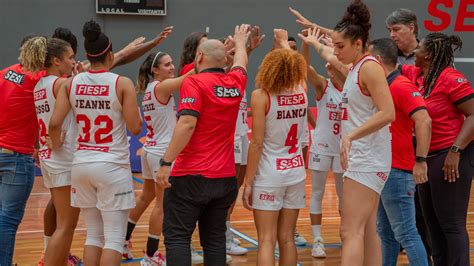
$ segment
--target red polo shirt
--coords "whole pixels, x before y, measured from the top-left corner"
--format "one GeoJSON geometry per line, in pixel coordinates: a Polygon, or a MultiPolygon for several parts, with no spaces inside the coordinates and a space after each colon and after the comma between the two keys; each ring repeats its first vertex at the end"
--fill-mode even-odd
{"type": "Polygon", "coordinates": [[[15,64],[0,71],[0,147],[6,148],[20,153],[27,154],[33,153],[35,143],[38,133],[38,125],[36,116],[33,91],[36,84],[46,73],[43,71],[36,73],[26,73],[19,64],[15,64]]]}
{"type": "Polygon", "coordinates": [[[182,69],[181,70],[179,75],[181,76],[187,73],[192,70],[193,70],[194,66],[194,62],[191,62],[191,63],[184,65],[182,69]]]}
{"type": "Polygon", "coordinates": [[[197,74],[186,77],[181,85],[178,109],[178,116],[191,115],[198,118],[194,132],[188,144],[179,155],[173,165],[171,176],[201,175],[207,178],[222,178],[235,176],[234,146],[234,135],[240,102],[244,93],[247,77],[246,72],[243,68],[237,67],[225,74],[223,69],[215,68],[205,70],[197,74]]]}
{"type": "Polygon", "coordinates": [[[414,123],[411,117],[414,113],[420,110],[427,108],[423,98],[419,92],[417,87],[407,78],[401,75],[398,70],[391,73],[387,78],[390,90],[395,105],[396,119],[391,123],[392,143],[392,168],[404,170],[412,171],[415,161],[414,154],[414,150],[412,142],[412,136],[414,123]]]}
{"type": "MultiPolygon", "coordinates": [[[[460,131],[465,119],[464,115],[456,106],[474,97],[474,91],[469,81],[465,78],[463,74],[450,67],[446,67],[440,74],[429,96],[425,100],[428,112],[432,120],[432,137],[429,151],[432,152],[448,148],[453,145],[456,138],[460,131]]],[[[401,69],[402,74],[407,77],[419,87],[422,94],[424,90],[423,86],[423,78],[420,76],[422,69],[415,66],[403,65],[401,69]]]]}

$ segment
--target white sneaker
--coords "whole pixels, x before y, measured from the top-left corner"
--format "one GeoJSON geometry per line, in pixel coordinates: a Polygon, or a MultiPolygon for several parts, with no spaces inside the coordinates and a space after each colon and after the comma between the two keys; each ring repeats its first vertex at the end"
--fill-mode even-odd
{"type": "Polygon", "coordinates": [[[242,255],[248,252],[248,249],[247,249],[236,244],[231,240],[232,241],[227,241],[226,246],[226,253],[232,255],[242,255]]]}
{"type": "Polygon", "coordinates": [[[132,260],[134,258],[132,253],[131,252],[132,244],[131,240],[126,240],[123,246],[122,257],[127,260],[132,260]]]}
{"type": "Polygon", "coordinates": [[[241,245],[241,241],[237,238],[232,238],[232,242],[236,244],[237,245],[241,245]]]}
{"type": "Polygon", "coordinates": [[[164,256],[158,251],[157,250],[153,256],[154,257],[149,257],[145,252],[144,258],[140,261],[140,265],[143,266],[166,266],[166,260],[164,256]]]}
{"type": "Polygon", "coordinates": [[[313,257],[318,258],[324,258],[327,256],[325,252],[324,243],[323,245],[323,240],[321,237],[317,237],[313,243],[313,245],[311,253],[313,257]]]}
{"type": "Polygon", "coordinates": [[[232,262],[232,257],[230,255],[226,255],[226,264],[230,264],[228,263],[232,262]]]}
{"type": "Polygon", "coordinates": [[[200,255],[197,252],[192,245],[191,243],[191,256],[192,264],[202,264],[204,262],[204,258],[200,255]]]}
{"type": "Polygon", "coordinates": [[[298,233],[296,231],[294,237],[295,245],[298,246],[305,246],[307,244],[307,240],[302,236],[298,233]]]}

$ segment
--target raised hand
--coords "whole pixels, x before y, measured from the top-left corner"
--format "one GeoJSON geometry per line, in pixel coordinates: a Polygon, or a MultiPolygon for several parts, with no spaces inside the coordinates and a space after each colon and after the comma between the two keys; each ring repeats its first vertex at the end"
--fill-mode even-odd
{"type": "Polygon", "coordinates": [[[248,24],[242,24],[241,26],[237,25],[235,28],[234,36],[233,38],[236,46],[239,45],[245,45],[250,35],[250,25],[248,24]]]}
{"type": "Polygon", "coordinates": [[[163,30],[155,39],[155,43],[158,44],[159,44],[167,38],[168,38],[170,34],[171,34],[173,30],[173,26],[169,26],[164,29],[163,30]]]}
{"type": "Polygon", "coordinates": [[[302,30],[304,31],[302,33],[298,33],[298,35],[306,44],[310,45],[314,45],[320,42],[320,41],[323,36],[323,35],[320,34],[320,29],[319,29],[315,27],[314,28],[310,28],[306,30],[302,30]]]}
{"type": "Polygon", "coordinates": [[[306,18],[298,11],[290,7],[289,6],[289,10],[296,18],[296,22],[305,28],[312,28],[318,25],[310,21],[306,18]]]}
{"type": "Polygon", "coordinates": [[[259,26],[253,26],[251,29],[251,34],[250,34],[248,50],[252,51],[260,46],[265,36],[264,34],[261,34],[259,26]]]}

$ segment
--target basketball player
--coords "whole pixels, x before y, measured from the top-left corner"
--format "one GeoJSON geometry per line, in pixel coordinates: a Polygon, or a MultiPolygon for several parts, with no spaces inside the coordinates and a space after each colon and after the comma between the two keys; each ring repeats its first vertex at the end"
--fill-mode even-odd
{"type": "Polygon", "coordinates": [[[55,38],[36,37],[27,42],[28,52],[23,61],[24,68],[33,72],[46,69],[46,76],[39,80],[34,89],[34,97],[39,129],[39,156],[45,187],[50,190],[56,211],[56,227],[45,253],[44,263],[48,265],[62,265],[66,264],[80,209],[72,208],[70,204],[70,198],[71,170],[75,140],[77,135],[76,128],[72,123],[72,111],[67,115],[62,128],[62,144],[60,148],[53,151],[47,145],[48,136],[47,131],[58,93],[60,89],[66,89],[62,86],[66,79],[62,77],[69,75],[74,67],[74,52],[68,42],[55,38]]]}
{"type": "Polygon", "coordinates": [[[130,251],[131,235],[140,217],[152,201],[156,199],[149,221],[149,232],[144,259],[141,261],[141,265],[151,266],[158,265],[162,265],[165,260],[163,255],[158,250],[159,242],[162,231],[163,217],[163,189],[154,183],[154,174],[159,167],[159,162],[165,152],[171,138],[176,122],[176,110],[175,103],[172,93],[179,89],[183,79],[195,71],[192,71],[175,79],[175,68],[171,56],[163,52],[155,52],[150,54],[140,66],[136,88],[137,92],[144,94],[142,104],[144,111],[144,117],[147,128],[146,140],[143,147],[141,156],[142,174],[144,181],[143,191],[137,200],[137,205],[131,212],[129,217],[123,255],[126,259],[133,259],[132,255],[130,251]]]}
{"type": "Polygon", "coordinates": [[[141,132],[142,122],[133,85],[130,79],[108,72],[113,61],[112,43],[94,20],[84,23],[83,32],[85,39],[84,44],[91,66],[88,72],[81,73],[72,78],[68,90],[61,90],[57,100],[55,110],[49,124],[49,132],[52,142],[53,150],[58,148],[61,142],[61,130],[62,124],[70,109],[72,108],[79,133],[77,141],[79,146],[74,154],[71,176],[71,205],[80,208],[85,218],[87,229],[87,237],[84,250],[84,265],[120,265],[121,256],[126,232],[126,224],[129,212],[135,205],[129,158],[129,147],[126,131],[126,126],[132,134],[137,135],[141,132]]]}
{"type": "Polygon", "coordinates": [[[288,34],[285,30],[275,29],[275,44],[285,49],[275,49],[266,56],[260,66],[256,81],[257,88],[252,94],[251,106],[253,118],[252,129],[252,138],[249,149],[249,156],[243,198],[244,206],[248,209],[253,210],[258,237],[259,246],[257,260],[257,265],[275,265],[274,254],[275,246],[277,239],[280,253],[279,265],[297,265],[297,256],[294,235],[299,209],[305,208],[305,179],[306,175],[302,152],[302,136],[307,127],[307,97],[303,84],[306,77],[306,64],[302,55],[292,50],[288,43],[288,34]]]}
{"type": "Polygon", "coordinates": [[[324,49],[324,45],[320,43],[320,39],[319,32],[309,29],[307,37],[302,36],[305,41],[302,46],[302,53],[308,65],[308,82],[315,90],[315,96],[318,112],[316,126],[312,136],[312,144],[310,150],[309,167],[312,171],[312,188],[310,206],[310,214],[313,239],[312,256],[318,258],[322,258],[326,257],[323,241],[321,234],[322,208],[322,201],[325,189],[327,174],[331,170],[335,178],[336,190],[339,201],[339,211],[341,206],[342,196],[342,183],[343,171],[341,167],[339,154],[340,148],[340,136],[341,126],[337,116],[338,110],[342,97],[342,90],[344,83],[344,76],[338,73],[332,65],[327,62],[326,67],[329,74],[329,79],[316,72],[314,68],[310,65],[310,56],[309,45],[314,45],[316,50],[324,49]]]}
{"type": "Polygon", "coordinates": [[[353,0],[347,8],[346,12],[331,34],[334,46],[334,53],[341,63],[353,65],[345,81],[340,109],[341,127],[341,167],[345,170],[341,216],[341,237],[343,242],[342,257],[341,265],[381,265],[381,247],[380,240],[376,232],[376,217],[379,198],[391,166],[391,137],[388,126],[394,119],[395,113],[393,103],[383,69],[375,58],[368,55],[366,50],[370,26],[370,13],[367,6],[359,0],[353,0]]]}

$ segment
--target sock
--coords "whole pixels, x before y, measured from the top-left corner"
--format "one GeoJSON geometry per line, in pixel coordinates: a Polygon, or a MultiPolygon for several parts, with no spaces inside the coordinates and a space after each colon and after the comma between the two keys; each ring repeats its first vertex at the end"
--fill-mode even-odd
{"type": "Polygon", "coordinates": [[[51,236],[48,236],[44,235],[44,250],[45,252],[48,245],[49,241],[51,238],[51,236]]]}
{"type": "Polygon", "coordinates": [[[157,250],[158,250],[159,242],[160,237],[155,235],[148,235],[146,250],[146,253],[148,257],[152,257],[157,250]]]}
{"type": "Polygon", "coordinates": [[[312,226],[312,230],[314,239],[319,238],[317,237],[321,237],[321,225],[312,225],[311,228],[312,226]]]}
{"type": "Polygon", "coordinates": [[[133,220],[128,219],[127,229],[126,238],[124,238],[128,241],[129,239],[130,241],[131,235],[136,225],[136,222],[131,221],[133,220]]]}

